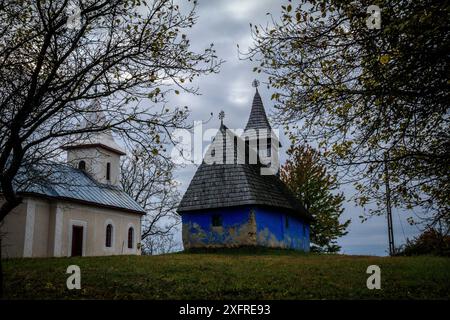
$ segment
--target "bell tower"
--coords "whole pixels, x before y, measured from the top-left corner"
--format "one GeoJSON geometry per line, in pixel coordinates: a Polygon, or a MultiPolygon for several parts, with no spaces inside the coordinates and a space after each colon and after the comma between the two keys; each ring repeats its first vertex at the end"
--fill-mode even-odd
{"type": "MultiPolygon", "coordinates": [[[[122,149],[114,140],[111,130],[86,134],[77,142],[62,147],[67,153],[67,162],[74,167],[84,171],[90,175],[97,181],[104,184],[109,184],[114,186],[118,186],[120,182],[120,157],[126,153],[122,149]]],[[[105,114],[101,109],[99,101],[95,101],[84,124],[84,128],[94,127],[94,128],[107,126],[107,122],[105,114]]]]}
{"type": "Polygon", "coordinates": [[[252,83],[252,86],[255,87],[255,93],[252,104],[250,115],[242,137],[245,140],[253,147],[264,164],[268,165],[271,163],[278,163],[278,149],[281,145],[277,136],[273,132],[267,117],[261,97],[258,90],[259,81],[255,79],[252,83]]]}

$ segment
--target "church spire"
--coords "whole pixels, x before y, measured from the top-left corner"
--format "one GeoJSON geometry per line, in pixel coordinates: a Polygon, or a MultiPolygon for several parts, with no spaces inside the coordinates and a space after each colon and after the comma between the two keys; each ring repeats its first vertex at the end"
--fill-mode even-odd
{"type": "Polygon", "coordinates": [[[263,105],[262,100],[257,88],[259,85],[259,81],[255,79],[252,83],[252,86],[256,88],[256,91],[253,100],[250,114],[245,130],[254,129],[263,129],[272,130],[269,122],[263,105]]]}

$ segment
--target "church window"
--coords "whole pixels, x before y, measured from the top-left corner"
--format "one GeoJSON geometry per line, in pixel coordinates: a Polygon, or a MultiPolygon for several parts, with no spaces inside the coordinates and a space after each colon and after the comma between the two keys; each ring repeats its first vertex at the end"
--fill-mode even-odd
{"type": "Polygon", "coordinates": [[[259,142],[259,136],[257,136],[257,142],[256,140],[257,144],[257,150],[256,148],[258,155],[260,155],[260,142],[259,144],[260,140],[259,142]]]}
{"type": "Polygon", "coordinates": [[[110,179],[111,171],[111,165],[108,161],[106,168],[106,178],[109,182],[110,179]]]}
{"type": "Polygon", "coordinates": [[[128,248],[131,249],[132,249],[134,245],[133,241],[134,243],[134,231],[133,227],[130,227],[128,230],[128,248]]]}
{"type": "Polygon", "coordinates": [[[212,218],[212,226],[214,227],[218,227],[222,226],[222,220],[220,215],[213,215],[212,218]]]}
{"type": "Polygon", "coordinates": [[[110,224],[108,224],[106,228],[106,244],[105,242],[106,247],[111,247],[112,245],[112,238],[113,226],[110,224]]]}
{"type": "Polygon", "coordinates": [[[78,169],[83,170],[87,169],[86,168],[86,164],[85,161],[80,161],[78,165],[78,169]]]}

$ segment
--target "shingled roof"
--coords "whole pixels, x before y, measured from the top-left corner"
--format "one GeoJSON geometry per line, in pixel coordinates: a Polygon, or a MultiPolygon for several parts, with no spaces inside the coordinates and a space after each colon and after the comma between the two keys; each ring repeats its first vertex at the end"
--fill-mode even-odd
{"type": "MultiPolygon", "coordinates": [[[[71,201],[86,204],[140,214],[145,214],[144,210],[136,201],[120,188],[113,186],[100,183],[91,177],[88,173],[65,164],[53,164],[51,172],[21,188],[16,187],[18,193],[25,195],[32,195],[57,200],[71,201]]],[[[18,181],[16,184],[21,185],[18,181]]],[[[19,180],[21,179],[19,174],[19,180]]]]}
{"type": "MultiPolygon", "coordinates": [[[[305,219],[311,219],[310,215],[301,203],[297,201],[277,175],[261,175],[261,165],[258,160],[258,164],[250,164],[246,161],[239,161],[239,154],[236,147],[239,143],[245,143],[241,138],[226,130],[226,126],[222,125],[207,152],[204,160],[197,170],[189,186],[180,203],[177,211],[181,214],[185,212],[217,208],[251,205],[265,206],[284,209],[305,219]],[[229,157],[233,159],[233,163],[211,163],[210,156],[221,149],[223,150],[223,158],[229,157]],[[227,139],[222,139],[223,135],[227,139]]],[[[247,147],[247,152],[252,153],[252,149],[247,147]]]]}
{"type": "Polygon", "coordinates": [[[250,115],[245,130],[246,131],[250,129],[266,129],[270,131],[271,127],[266,114],[262,101],[261,97],[257,89],[256,90],[252,104],[250,115]]]}

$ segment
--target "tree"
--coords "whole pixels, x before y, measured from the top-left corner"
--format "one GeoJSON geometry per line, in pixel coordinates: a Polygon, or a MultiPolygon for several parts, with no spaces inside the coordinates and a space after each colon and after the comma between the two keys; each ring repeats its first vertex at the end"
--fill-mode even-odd
{"type": "Polygon", "coordinates": [[[123,190],[127,193],[144,208],[147,214],[143,217],[141,238],[143,245],[143,251],[147,251],[151,254],[167,250],[172,248],[173,238],[173,233],[180,222],[180,216],[175,212],[180,199],[178,189],[178,185],[174,180],[173,175],[174,165],[171,159],[165,158],[162,154],[156,155],[139,149],[135,149],[130,158],[126,158],[121,164],[121,183],[123,190]],[[167,241],[170,246],[166,247],[162,245],[167,241]]]}
{"type": "Polygon", "coordinates": [[[445,231],[443,232],[437,229],[433,228],[426,229],[423,233],[416,237],[411,240],[407,239],[407,242],[403,245],[397,250],[396,255],[404,255],[408,256],[421,255],[434,255],[445,256],[450,257],[450,238],[448,226],[447,226],[445,231]]]}
{"type": "Polygon", "coordinates": [[[169,233],[163,234],[157,236],[149,237],[143,240],[143,255],[152,255],[165,254],[181,250],[182,248],[181,243],[175,239],[174,233],[169,233]]]}
{"type": "Polygon", "coordinates": [[[370,214],[384,214],[384,187],[386,177],[384,166],[388,167],[393,206],[410,209],[417,208],[421,210],[426,223],[433,226],[450,213],[450,144],[449,140],[450,64],[448,54],[450,47],[450,4],[446,1],[423,0],[391,1],[302,1],[294,8],[290,2],[282,7],[280,20],[271,19],[273,23],[266,26],[251,26],[255,44],[244,57],[260,62],[254,71],[268,73],[270,86],[276,90],[272,97],[276,101],[275,114],[294,140],[317,143],[328,164],[341,175],[340,181],[353,182],[358,192],[357,203],[363,206],[373,201],[378,205],[370,214]],[[381,10],[381,29],[369,29],[371,14],[366,12],[371,4],[377,4],[381,10]]]}
{"type": "Polygon", "coordinates": [[[172,128],[184,128],[188,109],[167,105],[167,96],[172,93],[179,94],[180,90],[196,94],[197,89],[189,84],[195,77],[217,71],[221,62],[217,58],[212,46],[199,53],[191,51],[189,39],[183,32],[196,23],[195,0],[191,9],[185,15],[172,0],[74,0],[68,1],[0,0],[0,186],[3,200],[0,207],[0,223],[22,200],[20,193],[30,180],[39,181],[40,174],[45,177],[52,168],[52,160],[58,160],[61,154],[59,147],[87,137],[89,133],[110,130],[125,141],[129,141],[147,150],[160,150],[159,136],[168,134],[172,128]],[[100,101],[104,113],[108,121],[90,126],[81,126],[89,115],[93,101],[100,101]]]}
{"type": "Polygon", "coordinates": [[[311,233],[312,250],[319,252],[339,252],[340,246],[335,242],[338,238],[347,234],[346,230],[351,220],[347,220],[341,223],[339,220],[344,210],[341,205],[345,199],[343,193],[336,193],[338,186],[335,176],[328,174],[319,153],[309,146],[292,146],[288,151],[289,158],[280,170],[280,176],[299,201],[303,203],[314,219],[311,224],[311,233]]]}
{"type": "Polygon", "coordinates": [[[207,48],[204,52],[196,53],[189,50],[189,41],[183,31],[193,26],[195,22],[195,2],[191,11],[184,15],[171,0],[137,1],[112,0],[104,1],[93,0],[81,1],[17,1],[1,0],[0,5],[0,121],[0,185],[4,201],[0,208],[0,222],[22,199],[15,185],[20,168],[25,168],[28,173],[37,162],[41,167],[35,172],[40,172],[44,163],[59,156],[59,147],[90,133],[111,130],[125,140],[132,141],[148,150],[159,150],[158,136],[166,134],[173,128],[185,127],[184,121],[188,110],[166,106],[166,97],[171,92],[179,93],[179,88],[195,93],[196,89],[185,84],[197,76],[217,71],[219,64],[212,48],[207,48]],[[79,126],[91,111],[90,107],[94,100],[100,100],[103,111],[109,120],[100,124],[86,127],[79,126]],[[148,106],[153,104],[161,104],[158,108],[148,106]]]}

